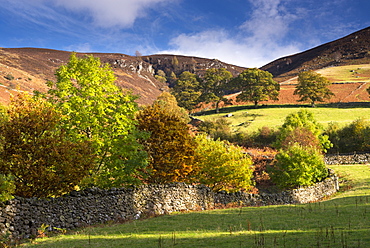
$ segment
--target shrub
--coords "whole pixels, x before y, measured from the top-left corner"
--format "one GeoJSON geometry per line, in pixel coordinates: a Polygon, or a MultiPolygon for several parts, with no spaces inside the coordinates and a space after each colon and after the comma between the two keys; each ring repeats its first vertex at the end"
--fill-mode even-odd
{"type": "Polygon", "coordinates": [[[333,148],[329,151],[332,152],[346,153],[355,152],[370,152],[370,123],[364,119],[358,119],[349,124],[342,128],[341,129],[337,123],[332,123],[327,127],[326,133],[329,137],[329,138],[333,143],[333,148]]]}
{"type": "Polygon", "coordinates": [[[268,171],[273,182],[279,187],[284,189],[287,188],[294,188],[300,186],[306,186],[314,184],[316,182],[321,180],[327,176],[328,174],[323,158],[323,156],[317,149],[310,147],[305,147],[296,143],[289,147],[285,150],[281,150],[276,156],[275,164],[271,167],[269,167],[268,171]]]}
{"type": "Polygon", "coordinates": [[[316,137],[319,142],[322,151],[326,152],[330,148],[332,147],[332,143],[330,141],[328,136],[323,133],[323,129],[321,125],[315,120],[312,113],[307,111],[303,109],[295,113],[289,114],[286,118],[284,123],[280,129],[278,134],[277,139],[274,145],[278,148],[282,148],[283,143],[288,137],[292,135],[292,133],[297,132],[295,129],[300,128],[301,135],[303,134],[302,132],[306,130],[307,135],[311,136],[311,134],[316,137]]]}
{"type": "Polygon", "coordinates": [[[6,74],[8,75],[4,76],[5,79],[10,80],[8,81],[14,80],[14,76],[10,74],[6,74]]]}
{"type": "Polygon", "coordinates": [[[281,148],[285,150],[287,149],[294,144],[298,144],[304,147],[310,147],[317,150],[317,151],[321,151],[320,141],[318,139],[310,130],[305,127],[298,127],[294,129],[285,137],[285,139],[281,141],[281,148]]]}
{"type": "Polygon", "coordinates": [[[92,150],[89,142],[72,142],[58,126],[62,116],[56,111],[52,104],[40,99],[32,98],[25,94],[19,94],[18,98],[13,100],[8,108],[7,115],[3,115],[0,124],[0,174],[11,175],[14,177],[15,191],[15,195],[25,197],[41,197],[58,196],[72,190],[88,173],[93,161],[92,150]]]}
{"type": "Polygon", "coordinates": [[[219,139],[231,141],[233,137],[230,126],[231,122],[225,118],[217,118],[219,119],[207,120],[201,123],[199,127],[199,131],[204,132],[209,135],[209,136],[215,140],[219,139]]]}
{"type": "Polygon", "coordinates": [[[196,175],[196,181],[206,185],[217,191],[221,190],[225,190],[230,192],[237,191],[241,189],[250,189],[253,184],[251,180],[253,171],[252,162],[249,156],[239,147],[232,145],[226,141],[208,139],[205,135],[199,135],[195,138],[198,145],[196,151],[196,164],[198,172],[196,175]]]}

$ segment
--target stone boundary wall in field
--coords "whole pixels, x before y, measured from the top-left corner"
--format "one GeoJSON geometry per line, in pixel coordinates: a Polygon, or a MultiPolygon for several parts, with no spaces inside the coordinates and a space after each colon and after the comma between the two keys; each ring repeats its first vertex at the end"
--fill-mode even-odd
{"type": "Polygon", "coordinates": [[[231,193],[223,192],[214,192],[210,188],[200,185],[188,185],[181,183],[162,185],[146,185],[138,187],[106,190],[102,190],[95,188],[82,191],[75,191],[68,195],[62,197],[46,199],[24,198],[16,198],[0,206],[0,231],[4,233],[11,232],[13,237],[23,238],[36,237],[38,228],[43,224],[59,228],[70,229],[110,221],[121,221],[137,219],[149,216],[165,214],[177,211],[194,211],[210,209],[236,202],[245,206],[258,206],[278,204],[297,204],[317,201],[336,192],[338,188],[338,179],[335,175],[313,186],[296,189],[273,194],[262,193],[258,194],[251,194],[244,192],[231,193]]]}
{"type": "Polygon", "coordinates": [[[352,154],[326,154],[325,157],[325,162],[327,165],[346,164],[366,164],[370,163],[370,153],[354,153],[352,154]]]}

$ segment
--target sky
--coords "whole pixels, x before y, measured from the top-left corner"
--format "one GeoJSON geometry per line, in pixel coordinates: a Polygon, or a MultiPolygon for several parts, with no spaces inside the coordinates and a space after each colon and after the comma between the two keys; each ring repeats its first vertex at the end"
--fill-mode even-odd
{"type": "Polygon", "coordinates": [[[359,30],[370,26],[370,0],[223,0],[0,0],[0,47],[8,48],[19,47],[29,47],[46,48],[69,51],[82,52],[120,53],[130,55],[173,54],[209,58],[244,67],[260,67],[276,59],[307,50],[314,47],[337,39],[359,30]]]}

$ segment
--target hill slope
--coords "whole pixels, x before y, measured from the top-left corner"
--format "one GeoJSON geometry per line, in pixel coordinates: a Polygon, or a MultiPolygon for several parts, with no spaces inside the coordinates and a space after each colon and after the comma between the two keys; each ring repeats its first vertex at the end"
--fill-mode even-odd
{"type": "Polygon", "coordinates": [[[370,63],[370,27],[368,27],[337,40],[330,42],[300,53],[278,59],[260,68],[266,70],[273,74],[277,81],[282,82],[297,75],[300,71],[307,70],[315,70],[327,67],[352,64],[365,64],[370,63]]]}
{"type": "MultiPolygon", "coordinates": [[[[44,91],[47,89],[45,83],[49,80],[55,81],[54,71],[61,65],[68,62],[70,56],[70,52],[45,49],[31,48],[2,48],[0,51],[0,86],[0,102],[9,102],[9,94],[15,89],[19,88],[26,91],[31,91],[35,90],[44,91]]],[[[154,76],[154,70],[152,66],[138,58],[122,54],[92,54],[100,58],[103,63],[110,63],[117,78],[117,84],[118,86],[132,90],[134,94],[142,96],[137,102],[144,104],[152,102],[161,92],[167,85],[156,80],[154,76]]],[[[79,53],[78,56],[88,55],[79,53]]]]}

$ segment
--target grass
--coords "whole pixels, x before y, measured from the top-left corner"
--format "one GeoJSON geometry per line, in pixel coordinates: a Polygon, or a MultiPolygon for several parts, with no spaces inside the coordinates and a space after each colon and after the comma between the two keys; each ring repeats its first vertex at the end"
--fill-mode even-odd
{"type": "Polygon", "coordinates": [[[135,247],[253,247],[370,247],[370,165],[341,165],[332,167],[342,178],[347,184],[343,186],[348,190],[339,193],[331,199],[321,202],[299,205],[291,205],[256,207],[248,207],[188,213],[175,213],[164,216],[122,224],[107,225],[100,227],[91,227],[71,232],[66,235],[40,239],[24,245],[26,247],[135,247]]]}
{"type": "Polygon", "coordinates": [[[360,65],[350,65],[334,67],[331,67],[323,69],[316,71],[319,73],[323,76],[327,78],[332,82],[370,82],[370,64],[364,64],[360,65]]]}
{"type": "Polygon", "coordinates": [[[366,118],[370,121],[370,103],[367,107],[364,102],[362,107],[336,107],[332,105],[319,105],[315,108],[308,107],[303,105],[300,106],[296,105],[277,105],[263,106],[258,108],[254,108],[249,105],[223,108],[219,114],[215,114],[214,110],[205,112],[201,115],[196,117],[202,120],[206,120],[223,117],[227,113],[231,113],[234,115],[228,118],[234,131],[249,132],[256,131],[264,126],[267,126],[271,128],[276,128],[282,125],[287,115],[298,111],[302,108],[306,108],[314,114],[315,119],[325,127],[331,122],[336,122],[341,125],[348,124],[359,118],[366,118]]]}

